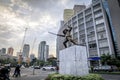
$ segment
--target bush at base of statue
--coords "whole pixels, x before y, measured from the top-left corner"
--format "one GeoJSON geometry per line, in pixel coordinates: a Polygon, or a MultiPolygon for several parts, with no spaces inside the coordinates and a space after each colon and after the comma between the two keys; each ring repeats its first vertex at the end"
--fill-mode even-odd
{"type": "Polygon", "coordinates": [[[48,77],[44,80],[104,80],[100,75],[96,74],[91,74],[84,76],[75,76],[67,75],[55,74],[52,74],[48,75],[48,77]]]}

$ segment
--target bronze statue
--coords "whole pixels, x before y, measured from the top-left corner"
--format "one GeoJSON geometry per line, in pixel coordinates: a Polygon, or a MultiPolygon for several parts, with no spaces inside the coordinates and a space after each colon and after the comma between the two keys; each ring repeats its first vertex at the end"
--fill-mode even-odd
{"type": "Polygon", "coordinates": [[[57,34],[57,36],[65,37],[65,41],[63,43],[66,49],[67,47],[66,43],[69,41],[76,45],[76,43],[72,38],[71,32],[72,28],[73,27],[68,26],[69,27],[65,29],[64,28],[63,33],[65,35],[57,34]]]}
{"type": "Polygon", "coordinates": [[[70,41],[71,42],[76,45],[78,45],[76,43],[72,38],[71,32],[72,28],[73,27],[67,26],[69,27],[63,30],[63,35],[59,34],[57,34],[50,32],[48,33],[62,37],[65,37],[65,42],[64,40],[63,44],[65,47],[66,48],[67,48],[67,44],[66,43],[70,41]]]}

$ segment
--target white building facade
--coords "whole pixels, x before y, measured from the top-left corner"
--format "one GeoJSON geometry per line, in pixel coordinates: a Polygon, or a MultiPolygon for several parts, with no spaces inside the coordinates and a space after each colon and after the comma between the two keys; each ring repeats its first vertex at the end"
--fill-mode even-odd
{"type": "MultiPolygon", "coordinates": [[[[66,27],[67,29],[67,25],[69,25],[73,28],[71,34],[73,38],[76,42],[77,43],[81,45],[85,45],[87,48],[87,55],[88,59],[92,59],[93,58],[98,60],[93,60],[89,61],[90,65],[92,64],[96,65],[95,66],[100,64],[98,64],[99,62],[99,58],[102,54],[106,54],[115,55],[115,51],[114,48],[111,34],[109,26],[109,22],[108,22],[105,10],[103,4],[102,0],[97,0],[90,5],[90,6],[83,10],[79,12],[70,18],[68,21],[64,23],[64,26],[63,26],[59,29],[58,34],[63,34],[62,32],[66,27]]],[[[59,51],[63,49],[64,49],[63,43],[62,43],[64,40],[64,38],[59,37],[57,37],[61,39],[57,39],[57,55],[59,55],[59,51]]],[[[68,46],[72,46],[74,44],[68,43],[68,46]]],[[[58,58],[59,60],[59,57],[58,58]]]]}

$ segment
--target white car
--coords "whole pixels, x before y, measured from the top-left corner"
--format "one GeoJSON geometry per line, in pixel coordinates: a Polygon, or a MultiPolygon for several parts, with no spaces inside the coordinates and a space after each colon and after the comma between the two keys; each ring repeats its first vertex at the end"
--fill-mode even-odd
{"type": "Polygon", "coordinates": [[[50,66],[45,66],[41,68],[42,70],[47,71],[45,70],[55,71],[56,69],[56,67],[50,66]]]}

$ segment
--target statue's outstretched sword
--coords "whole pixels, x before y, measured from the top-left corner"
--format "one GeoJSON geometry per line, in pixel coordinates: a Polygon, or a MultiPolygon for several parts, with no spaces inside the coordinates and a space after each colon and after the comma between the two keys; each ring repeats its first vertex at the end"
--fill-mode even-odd
{"type": "Polygon", "coordinates": [[[58,35],[56,33],[48,32],[49,33],[54,35],[58,35]]]}
{"type": "Polygon", "coordinates": [[[47,32],[54,35],[56,35],[62,37],[66,37],[64,35],[58,34],[51,32],[47,32]]]}

